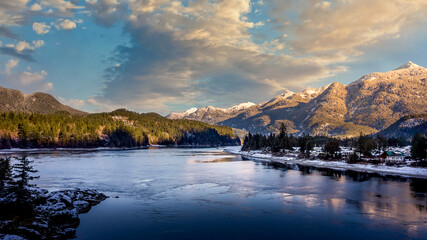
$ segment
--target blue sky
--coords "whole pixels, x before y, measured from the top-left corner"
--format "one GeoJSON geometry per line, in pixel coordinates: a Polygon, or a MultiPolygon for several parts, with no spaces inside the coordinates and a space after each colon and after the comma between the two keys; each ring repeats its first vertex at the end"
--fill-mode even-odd
{"type": "Polygon", "coordinates": [[[155,111],[162,114],[208,105],[224,107],[250,101],[257,103],[268,100],[286,89],[300,91],[308,87],[317,88],[335,81],[347,84],[370,72],[384,72],[394,69],[410,60],[422,66],[427,66],[427,37],[426,20],[427,2],[423,0],[363,0],[353,1],[333,0],[329,1],[309,0],[302,1],[198,0],[177,1],[159,0],[15,0],[0,2],[0,86],[18,89],[27,93],[38,91],[51,93],[64,103],[89,112],[107,111],[122,107],[141,112],[155,111]]]}

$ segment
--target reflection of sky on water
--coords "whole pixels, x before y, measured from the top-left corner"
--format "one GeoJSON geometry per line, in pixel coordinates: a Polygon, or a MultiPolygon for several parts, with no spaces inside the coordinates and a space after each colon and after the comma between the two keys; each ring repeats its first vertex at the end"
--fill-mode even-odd
{"type": "Polygon", "coordinates": [[[294,165],[284,166],[275,166],[249,161],[243,161],[240,157],[220,152],[216,149],[177,149],[162,148],[146,150],[81,152],[80,153],[58,152],[47,154],[32,155],[41,178],[36,181],[41,186],[52,190],[67,187],[88,187],[95,188],[112,196],[119,195],[119,199],[112,198],[95,207],[92,211],[81,216],[81,225],[78,229],[78,239],[114,239],[118,238],[139,239],[142,235],[149,239],[260,239],[276,239],[284,234],[290,238],[308,239],[313,237],[320,238],[341,239],[344,233],[347,239],[371,238],[382,239],[404,238],[425,239],[427,232],[427,221],[425,180],[413,180],[379,176],[354,172],[342,172],[294,165]]]}

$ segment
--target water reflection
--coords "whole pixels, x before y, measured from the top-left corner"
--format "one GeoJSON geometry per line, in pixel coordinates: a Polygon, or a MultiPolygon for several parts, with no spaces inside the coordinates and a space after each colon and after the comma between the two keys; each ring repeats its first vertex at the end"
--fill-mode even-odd
{"type": "Polygon", "coordinates": [[[210,160],[196,160],[193,162],[202,163],[222,163],[227,162],[240,161],[233,157],[223,157],[225,158],[221,158],[210,160]]]}
{"type": "MultiPolygon", "coordinates": [[[[281,197],[284,204],[302,204],[305,208],[321,207],[330,208],[336,213],[352,208],[367,218],[379,222],[394,222],[405,229],[407,234],[412,237],[419,237],[426,233],[427,221],[427,179],[407,178],[392,176],[381,175],[374,173],[366,173],[354,171],[345,171],[322,168],[318,168],[290,163],[289,164],[275,163],[260,163],[267,168],[289,171],[300,171],[300,176],[309,175],[319,175],[328,177],[339,185],[345,186],[344,193],[337,191],[337,189],[330,188],[326,193],[336,196],[346,196],[346,198],[341,198],[333,197],[325,199],[325,190],[318,194],[303,192],[299,195],[288,193],[281,193],[281,197]]],[[[311,182],[317,189],[321,189],[321,182],[311,182]]]]}
{"type": "Polygon", "coordinates": [[[344,236],[348,239],[405,239],[409,238],[424,239],[427,234],[427,180],[403,178],[367,173],[322,169],[294,164],[271,164],[242,160],[241,156],[234,156],[215,149],[174,149],[163,148],[143,150],[75,153],[59,152],[32,155],[41,178],[36,181],[41,186],[50,189],[66,187],[93,187],[112,196],[119,195],[120,199],[109,199],[81,217],[81,225],[78,229],[78,239],[142,239],[184,239],[276,239],[280,238],[307,239],[317,238],[340,239],[344,236]]]}

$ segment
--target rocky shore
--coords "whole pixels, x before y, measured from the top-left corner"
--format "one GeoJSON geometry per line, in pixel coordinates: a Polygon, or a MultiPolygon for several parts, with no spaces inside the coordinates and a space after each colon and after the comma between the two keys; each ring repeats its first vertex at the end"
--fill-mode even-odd
{"type": "MultiPolygon", "coordinates": [[[[66,239],[75,237],[76,229],[80,222],[78,218],[79,214],[88,212],[92,207],[98,204],[107,198],[107,196],[93,189],[71,189],[49,192],[46,190],[38,188],[28,188],[31,195],[31,201],[33,204],[33,212],[30,216],[24,217],[18,217],[12,213],[7,213],[3,210],[1,214],[0,227],[0,239],[66,239]]],[[[7,206],[14,203],[13,195],[0,198],[0,205],[7,206]]]]}

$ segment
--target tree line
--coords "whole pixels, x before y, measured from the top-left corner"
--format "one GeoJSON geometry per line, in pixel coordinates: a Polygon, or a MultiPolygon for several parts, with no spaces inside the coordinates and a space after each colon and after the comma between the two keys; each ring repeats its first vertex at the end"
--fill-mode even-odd
{"type": "Polygon", "coordinates": [[[192,120],[171,120],[154,113],[140,114],[122,109],[107,113],[99,113],[82,116],[75,116],[63,111],[52,114],[39,114],[7,112],[0,113],[0,148],[29,148],[62,147],[70,148],[77,147],[132,147],[145,146],[152,144],[181,145],[185,144],[194,145],[236,145],[241,142],[233,133],[232,128],[224,126],[216,126],[192,120]]]}
{"type": "Polygon", "coordinates": [[[427,140],[425,135],[420,133],[415,134],[410,142],[403,138],[387,138],[381,135],[372,136],[372,135],[361,135],[357,138],[351,138],[339,139],[323,136],[315,136],[305,135],[296,137],[288,133],[285,125],[282,123],[278,134],[273,133],[268,135],[256,134],[249,133],[244,139],[242,150],[244,151],[255,150],[268,150],[274,153],[277,153],[283,151],[292,150],[295,148],[299,148],[300,154],[304,157],[310,157],[310,152],[315,147],[322,147],[326,155],[325,158],[339,158],[340,147],[353,147],[358,154],[351,155],[352,160],[356,160],[361,156],[372,157],[372,150],[383,151],[392,146],[402,147],[410,144],[412,145],[411,152],[412,158],[420,160],[426,159],[427,140]]]}

